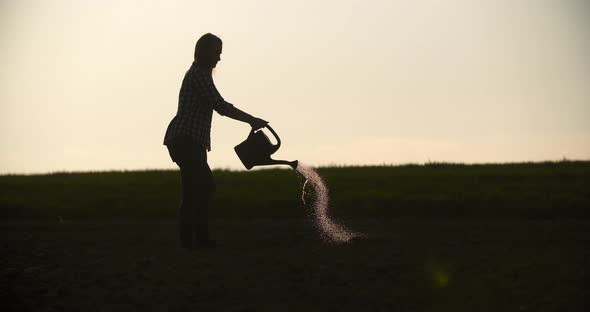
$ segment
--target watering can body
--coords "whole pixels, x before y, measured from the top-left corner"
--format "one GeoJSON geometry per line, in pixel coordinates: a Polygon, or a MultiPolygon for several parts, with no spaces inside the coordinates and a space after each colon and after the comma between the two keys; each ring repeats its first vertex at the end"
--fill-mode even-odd
{"type": "Polygon", "coordinates": [[[243,164],[249,171],[253,166],[269,165],[274,165],[283,164],[288,165],[295,169],[297,168],[298,162],[296,161],[275,160],[270,157],[279,149],[281,143],[280,139],[276,133],[268,124],[267,127],[274,136],[278,144],[272,144],[270,140],[262,130],[254,131],[254,129],[251,130],[246,140],[234,147],[236,153],[243,164]]]}

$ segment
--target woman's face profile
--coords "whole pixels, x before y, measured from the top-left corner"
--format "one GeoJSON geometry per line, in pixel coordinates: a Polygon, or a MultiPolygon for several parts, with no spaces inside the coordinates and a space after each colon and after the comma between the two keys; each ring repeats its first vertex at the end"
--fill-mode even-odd
{"type": "Polygon", "coordinates": [[[214,53],[214,61],[213,68],[215,68],[217,64],[221,59],[220,56],[222,52],[222,46],[218,46],[220,47],[217,47],[214,53]]]}

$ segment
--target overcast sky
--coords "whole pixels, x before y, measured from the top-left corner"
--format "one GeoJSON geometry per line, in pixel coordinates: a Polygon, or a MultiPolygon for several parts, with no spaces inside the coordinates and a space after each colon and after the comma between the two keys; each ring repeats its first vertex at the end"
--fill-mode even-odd
{"type": "MultiPolygon", "coordinates": [[[[369,0],[131,1],[113,0],[91,1],[48,1],[1,0],[0,11],[0,173],[26,173],[83,170],[174,168],[162,143],[167,124],[175,114],[181,80],[191,63],[195,41],[208,31],[224,40],[223,54],[213,77],[224,98],[243,110],[267,120],[281,136],[283,145],[274,158],[300,161],[313,165],[346,164],[393,164],[438,161],[477,163],[571,159],[590,159],[590,8],[584,0],[561,1],[551,0],[414,0],[369,0]]],[[[214,168],[242,168],[232,148],[247,136],[250,126],[214,114],[209,164],[214,168]]]]}

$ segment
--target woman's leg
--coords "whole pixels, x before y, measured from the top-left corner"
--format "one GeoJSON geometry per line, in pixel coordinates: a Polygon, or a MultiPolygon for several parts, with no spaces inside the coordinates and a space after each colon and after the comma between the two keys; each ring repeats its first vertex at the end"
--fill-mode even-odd
{"type": "Polygon", "coordinates": [[[205,242],[209,240],[208,220],[208,208],[214,188],[214,183],[212,174],[207,162],[207,155],[204,149],[198,150],[190,140],[180,140],[169,146],[171,158],[176,162],[180,169],[182,188],[182,200],[180,205],[178,215],[179,221],[179,234],[182,247],[189,248],[193,247],[193,237],[196,242],[205,242]]]}
{"type": "Polygon", "coordinates": [[[199,171],[198,183],[196,189],[196,196],[198,203],[194,206],[193,223],[192,229],[194,229],[195,241],[198,243],[208,242],[210,240],[209,233],[208,213],[209,207],[214,190],[214,182],[212,173],[206,161],[206,154],[205,156],[205,161],[199,165],[199,171]]]}
{"type": "Polygon", "coordinates": [[[193,224],[193,213],[194,207],[198,204],[198,200],[194,191],[196,189],[198,178],[194,169],[183,163],[183,165],[179,165],[181,178],[181,201],[178,212],[178,222],[179,236],[182,247],[187,248],[192,248],[193,224]]]}

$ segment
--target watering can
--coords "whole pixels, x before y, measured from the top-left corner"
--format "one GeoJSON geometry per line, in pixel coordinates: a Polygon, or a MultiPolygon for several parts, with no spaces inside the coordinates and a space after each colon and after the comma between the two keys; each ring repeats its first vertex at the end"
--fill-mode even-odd
{"type": "Polygon", "coordinates": [[[275,160],[271,158],[271,155],[275,153],[279,148],[281,144],[281,140],[273,129],[268,124],[266,127],[274,136],[278,144],[273,145],[269,139],[261,129],[257,131],[251,130],[246,140],[234,147],[236,153],[244,165],[249,171],[253,166],[267,165],[274,165],[283,164],[291,166],[295,170],[298,165],[298,161],[275,160]]]}

